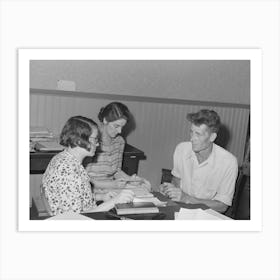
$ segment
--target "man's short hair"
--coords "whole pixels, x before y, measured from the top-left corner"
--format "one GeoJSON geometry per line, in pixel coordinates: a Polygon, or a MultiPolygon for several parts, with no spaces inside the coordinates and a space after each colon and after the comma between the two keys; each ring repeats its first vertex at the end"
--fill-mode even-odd
{"type": "Polygon", "coordinates": [[[90,143],[89,138],[95,128],[98,132],[98,127],[96,123],[91,119],[81,116],[75,116],[68,119],[68,120],[64,126],[60,135],[60,144],[66,147],[71,147],[71,148],[79,146],[80,147],[85,149],[89,151],[91,146],[90,143]]]}
{"type": "Polygon", "coordinates": [[[197,126],[204,124],[208,126],[212,132],[216,133],[218,132],[221,125],[220,118],[218,114],[215,111],[206,109],[202,109],[196,113],[191,113],[187,114],[187,120],[188,120],[193,124],[197,126]]]}

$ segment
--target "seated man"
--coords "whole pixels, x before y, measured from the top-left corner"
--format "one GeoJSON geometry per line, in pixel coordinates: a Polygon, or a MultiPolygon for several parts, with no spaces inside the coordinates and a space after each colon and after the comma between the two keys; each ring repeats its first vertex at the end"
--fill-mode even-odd
{"type": "Polygon", "coordinates": [[[206,205],[214,210],[222,213],[225,212],[232,202],[238,170],[238,166],[237,159],[229,152],[214,143],[220,126],[220,118],[216,112],[211,110],[201,110],[201,111],[187,115],[187,119],[191,122],[190,142],[183,142],[177,145],[173,156],[172,183],[163,183],[160,187],[160,191],[171,198],[172,200],[186,203],[197,204],[201,203],[206,205]]]}

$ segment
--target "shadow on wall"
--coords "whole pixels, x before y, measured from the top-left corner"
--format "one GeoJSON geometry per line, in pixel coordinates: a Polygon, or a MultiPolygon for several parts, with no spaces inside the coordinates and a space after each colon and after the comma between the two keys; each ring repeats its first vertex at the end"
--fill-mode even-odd
{"type": "Polygon", "coordinates": [[[129,134],[136,129],[136,124],[134,116],[131,114],[130,113],[129,120],[125,126],[122,131],[122,136],[123,136],[125,140],[129,134]]]}
{"type": "Polygon", "coordinates": [[[224,148],[225,149],[227,149],[227,146],[229,142],[230,136],[230,134],[229,130],[226,126],[222,124],[218,133],[217,137],[215,141],[216,144],[224,148]]]}

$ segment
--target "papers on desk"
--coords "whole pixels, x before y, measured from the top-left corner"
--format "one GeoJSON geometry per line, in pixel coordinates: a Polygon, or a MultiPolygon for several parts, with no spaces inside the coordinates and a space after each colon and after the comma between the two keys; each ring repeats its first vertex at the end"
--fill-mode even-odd
{"type": "Polygon", "coordinates": [[[46,219],[49,220],[93,220],[90,218],[85,216],[78,213],[76,213],[72,211],[69,211],[62,214],[59,214],[50,218],[46,219]]]}
{"type": "Polygon", "coordinates": [[[152,193],[151,193],[147,190],[145,188],[139,187],[131,187],[133,188],[126,187],[126,189],[130,189],[134,192],[135,196],[135,197],[140,198],[152,198],[154,197],[152,193]]]}
{"type": "Polygon", "coordinates": [[[200,209],[189,209],[181,208],[180,211],[175,213],[175,220],[231,220],[230,218],[215,211],[211,209],[203,210],[199,208],[200,209]]]}
{"type": "Polygon", "coordinates": [[[154,196],[153,194],[146,189],[140,186],[141,187],[137,187],[128,185],[124,188],[117,189],[115,188],[109,190],[115,192],[119,193],[123,190],[132,190],[134,193],[135,197],[140,198],[153,198],[154,196]]]}
{"type": "Polygon", "coordinates": [[[30,129],[30,138],[36,140],[36,139],[47,138],[53,138],[53,133],[48,129],[45,127],[37,127],[31,126],[30,129]]]}
{"type": "Polygon", "coordinates": [[[63,146],[59,144],[54,140],[50,141],[38,142],[36,142],[35,147],[36,150],[41,151],[61,151],[65,148],[63,146]]]}
{"type": "Polygon", "coordinates": [[[30,127],[30,152],[35,152],[35,150],[40,151],[60,151],[64,149],[64,147],[59,144],[57,139],[54,136],[52,132],[48,129],[44,127],[30,127]]]}

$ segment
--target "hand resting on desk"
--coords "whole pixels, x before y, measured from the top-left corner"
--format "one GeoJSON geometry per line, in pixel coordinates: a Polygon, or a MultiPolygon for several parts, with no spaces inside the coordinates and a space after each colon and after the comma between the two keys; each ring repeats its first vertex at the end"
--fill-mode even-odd
{"type": "Polygon", "coordinates": [[[88,213],[99,212],[108,211],[114,207],[116,205],[114,204],[123,203],[129,203],[133,201],[134,196],[134,192],[130,190],[123,190],[117,194],[114,192],[110,191],[104,194],[99,193],[98,195],[102,196],[102,198],[97,196],[95,197],[104,201],[104,202],[97,207],[89,209],[85,211],[82,212],[84,213],[88,213]],[[104,200],[107,199],[109,200],[104,200]]]}
{"type": "Polygon", "coordinates": [[[134,192],[130,190],[122,190],[121,192],[109,191],[107,193],[103,194],[101,200],[106,201],[113,199],[113,201],[115,204],[118,203],[128,203],[132,201],[134,197],[134,192]]]}
{"type": "Polygon", "coordinates": [[[134,192],[130,190],[123,190],[113,198],[113,200],[115,204],[120,203],[128,203],[133,201],[134,196],[134,192]]]}
{"type": "Polygon", "coordinates": [[[192,198],[192,197],[182,191],[180,188],[176,187],[171,183],[166,183],[166,182],[162,184],[161,184],[159,188],[160,192],[165,195],[172,199],[174,201],[182,201],[185,203],[193,203],[192,198]]]}
{"type": "Polygon", "coordinates": [[[106,191],[108,192],[100,193],[96,193],[96,200],[99,201],[99,200],[103,201],[107,201],[111,199],[112,198],[116,197],[118,194],[117,192],[113,191],[106,191]]]}
{"type": "Polygon", "coordinates": [[[170,183],[163,183],[159,188],[161,193],[169,197],[170,198],[174,201],[182,202],[188,204],[199,204],[199,203],[207,205],[210,208],[218,212],[223,213],[226,211],[228,206],[222,202],[217,200],[205,199],[200,199],[189,195],[185,193],[179,188],[170,183]]]}
{"type": "Polygon", "coordinates": [[[129,177],[117,179],[120,182],[122,182],[124,188],[129,188],[133,189],[133,187],[141,187],[145,189],[150,192],[151,190],[151,185],[149,181],[134,174],[135,175],[133,175],[129,177]]]}
{"type": "Polygon", "coordinates": [[[161,184],[159,188],[160,192],[166,196],[167,196],[173,200],[176,201],[180,201],[182,194],[182,193],[181,189],[176,187],[171,183],[166,183],[166,182],[162,184],[161,184]]]}

